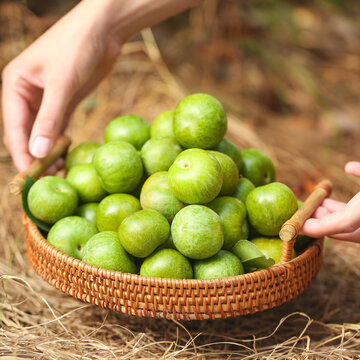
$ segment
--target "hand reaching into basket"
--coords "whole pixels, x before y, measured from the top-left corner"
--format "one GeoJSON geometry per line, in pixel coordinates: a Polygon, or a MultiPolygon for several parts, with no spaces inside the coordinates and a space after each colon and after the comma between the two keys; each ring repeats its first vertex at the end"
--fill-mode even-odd
{"type": "MultiPolygon", "coordinates": [[[[143,28],[153,25],[200,2],[199,0],[142,0],[136,1],[100,0],[83,0],[73,9],[17,57],[8,64],[3,72],[3,93],[2,98],[4,130],[4,141],[18,170],[23,171],[33,162],[34,158],[43,158],[47,156],[57,138],[65,129],[72,113],[81,100],[92,91],[112,68],[124,42],[143,28]]],[[[63,165],[58,162],[58,167],[63,165]]]]}
{"type": "MultiPolygon", "coordinates": [[[[314,214],[313,218],[307,220],[303,226],[302,233],[309,236],[317,238],[325,236],[329,236],[336,239],[353,242],[360,242],[360,192],[347,203],[348,204],[330,199],[325,199],[323,203],[314,214]]],[[[350,162],[345,166],[345,171],[350,174],[360,177],[360,162],[350,162]]]]}

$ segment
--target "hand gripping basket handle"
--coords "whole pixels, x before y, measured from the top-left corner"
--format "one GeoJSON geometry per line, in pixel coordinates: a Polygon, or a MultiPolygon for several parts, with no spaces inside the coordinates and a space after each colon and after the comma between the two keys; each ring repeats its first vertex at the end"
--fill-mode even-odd
{"type": "Polygon", "coordinates": [[[25,176],[27,175],[33,178],[37,178],[51,165],[59,158],[64,155],[67,151],[72,141],[66,136],[61,136],[63,137],[58,138],[48,156],[42,159],[37,159],[24,171],[17,174],[11,181],[8,186],[10,193],[17,195],[21,193],[23,189],[25,182],[25,176]]]}
{"type": "Polygon", "coordinates": [[[330,195],[332,188],[332,182],[326,179],[317,184],[317,185],[301,207],[281,228],[279,236],[283,240],[282,251],[280,262],[282,263],[290,261],[292,257],[292,253],[295,242],[300,230],[307,219],[311,217],[311,216],[324,199],[330,195]]]}

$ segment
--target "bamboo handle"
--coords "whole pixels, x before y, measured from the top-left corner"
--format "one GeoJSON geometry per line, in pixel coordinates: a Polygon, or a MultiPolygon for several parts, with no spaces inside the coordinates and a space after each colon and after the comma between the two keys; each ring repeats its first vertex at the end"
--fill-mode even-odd
{"type": "Polygon", "coordinates": [[[292,253],[295,242],[300,230],[304,224],[307,219],[309,219],[314,212],[317,208],[322,203],[325,198],[329,196],[332,190],[332,184],[330,180],[325,179],[319,183],[305,201],[301,207],[288,221],[284,223],[280,231],[279,237],[283,240],[282,252],[280,261],[281,263],[291,261],[292,253]]]}
{"type": "Polygon", "coordinates": [[[48,156],[42,159],[37,159],[24,171],[17,174],[8,185],[10,193],[16,195],[20,194],[22,192],[25,182],[25,176],[27,175],[33,178],[37,178],[51,165],[59,158],[65,154],[67,150],[71,143],[71,141],[67,136],[62,136],[56,141],[53,147],[48,156]]]}

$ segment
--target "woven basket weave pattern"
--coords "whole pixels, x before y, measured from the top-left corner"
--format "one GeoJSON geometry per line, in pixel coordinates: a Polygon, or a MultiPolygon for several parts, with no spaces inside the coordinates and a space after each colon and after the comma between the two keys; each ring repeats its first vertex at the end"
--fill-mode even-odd
{"type": "Polygon", "coordinates": [[[106,270],[91,266],[64,254],[52,247],[43,237],[37,228],[25,215],[24,222],[26,230],[26,241],[29,260],[35,271],[45,280],[58,289],[86,302],[119,312],[142,317],[150,317],[183,320],[196,320],[222,318],[249,314],[259,311],[272,308],[290,300],[300,294],[309,286],[316,276],[320,268],[323,240],[317,240],[302,254],[287,264],[279,264],[267,269],[233,277],[207,280],[183,280],[152,278],[106,270]]]}

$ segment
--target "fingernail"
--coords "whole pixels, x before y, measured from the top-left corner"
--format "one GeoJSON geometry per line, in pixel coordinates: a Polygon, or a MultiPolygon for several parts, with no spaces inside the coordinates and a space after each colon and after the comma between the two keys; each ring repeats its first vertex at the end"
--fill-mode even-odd
{"type": "Polygon", "coordinates": [[[52,141],[50,138],[42,136],[37,136],[34,140],[32,145],[30,151],[33,156],[38,158],[42,158],[48,155],[48,154],[51,149],[52,145],[52,141]]]}

